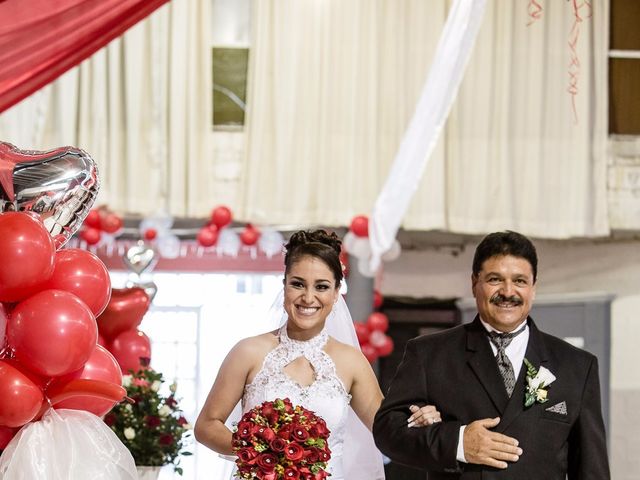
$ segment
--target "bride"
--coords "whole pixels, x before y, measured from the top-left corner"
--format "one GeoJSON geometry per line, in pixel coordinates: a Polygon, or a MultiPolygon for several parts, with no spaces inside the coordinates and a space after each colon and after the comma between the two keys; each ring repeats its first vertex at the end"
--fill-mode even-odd
{"type": "MultiPolygon", "coordinates": [[[[345,303],[339,292],[343,275],[339,258],[341,242],[336,235],[317,230],[296,232],[286,246],[284,288],[272,311],[280,327],[275,331],[242,340],[227,355],[195,425],[195,436],[199,442],[221,454],[232,455],[232,431],[224,424],[240,400],[243,413],[265,401],[288,397],[294,405],[299,404],[321,416],[330,430],[329,445],[332,455],[328,468],[332,480],[384,480],[381,456],[375,447],[370,430],[383,396],[371,366],[358,348],[352,321],[345,303]]],[[[428,425],[441,420],[439,412],[433,406],[413,407],[408,414],[407,427],[428,425]]]]}

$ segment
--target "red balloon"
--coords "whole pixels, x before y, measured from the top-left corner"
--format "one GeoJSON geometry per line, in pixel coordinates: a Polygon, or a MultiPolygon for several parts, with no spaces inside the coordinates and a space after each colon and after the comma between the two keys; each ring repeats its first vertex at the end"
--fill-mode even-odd
{"type": "Polygon", "coordinates": [[[121,289],[112,289],[111,298],[107,306],[100,316],[97,317],[97,322],[100,334],[107,340],[111,340],[124,331],[136,328],[141,322],[150,305],[150,298],[143,288],[139,287],[133,287],[121,289]]]}
{"type": "Polygon", "coordinates": [[[231,223],[232,219],[232,215],[231,211],[228,207],[224,206],[218,206],[213,210],[211,215],[211,219],[214,225],[220,229],[231,223]]]}
{"type": "Polygon", "coordinates": [[[377,352],[379,356],[387,356],[391,354],[394,348],[394,343],[391,337],[384,335],[383,342],[379,345],[375,347],[377,352]]]}
{"type": "MultiPolygon", "coordinates": [[[[47,389],[47,393],[53,389],[58,389],[72,380],[80,379],[91,380],[98,380],[122,386],[122,375],[120,367],[118,363],[111,353],[105,348],[100,345],[96,345],[95,349],[85,364],[80,370],[64,376],[53,379],[47,389]]],[[[57,408],[63,408],[79,410],[85,410],[93,413],[98,416],[104,415],[114,407],[115,403],[111,401],[104,400],[91,395],[80,395],[69,399],[61,401],[54,406],[57,408]]]]}
{"type": "Polygon", "coordinates": [[[354,326],[355,330],[358,340],[359,344],[362,345],[368,342],[369,337],[370,333],[369,327],[365,323],[359,322],[354,322],[354,326]]]}
{"type": "Polygon", "coordinates": [[[101,232],[97,229],[92,227],[81,230],[80,235],[81,239],[85,241],[89,245],[95,245],[99,243],[101,238],[101,232]]]}
{"type": "Polygon", "coordinates": [[[17,302],[39,291],[53,273],[55,250],[55,245],[51,236],[42,223],[28,214],[20,212],[7,212],[0,215],[0,250],[2,257],[0,264],[0,302],[17,302]]]}
{"type": "Polygon", "coordinates": [[[378,358],[378,354],[376,348],[371,345],[367,343],[364,344],[360,346],[363,354],[367,360],[371,363],[375,362],[378,358]]]}
{"type": "Polygon", "coordinates": [[[122,229],[123,225],[123,221],[121,217],[114,213],[110,213],[105,215],[101,222],[101,229],[106,232],[112,234],[117,232],[122,229]]]}
{"type": "Polygon", "coordinates": [[[41,389],[31,381],[31,379],[12,365],[5,361],[0,360],[0,397],[2,400],[0,403],[0,425],[7,427],[19,427],[31,421],[39,412],[43,399],[43,394],[41,389]]]}
{"type": "Polygon", "coordinates": [[[384,313],[378,312],[373,312],[368,316],[367,320],[367,324],[372,331],[377,330],[382,332],[386,332],[388,328],[389,324],[388,317],[384,313]]]}
{"type": "Polygon", "coordinates": [[[101,215],[100,211],[96,209],[91,209],[87,215],[84,221],[84,226],[96,229],[101,229],[101,215]]]}
{"type": "Polygon", "coordinates": [[[6,448],[6,447],[15,435],[19,429],[13,428],[8,427],[0,426],[0,451],[6,448]]]}
{"type": "Polygon", "coordinates": [[[56,253],[54,273],[45,288],[50,289],[55,289],[67,291],[77,296],[90,308],[94,315],[98,315],[105,309],[111,294],[111,284],[108,271],[102,261],[95,255],[85,250],[79,249],[67,249],[56,253]]]}
{"type": "Polygon", "coordinates": [[[149,228],[145,230],[143,234],[143,238],[148,241],[150,241],[154,240],[157,236],[157,230],[153,228],[149,228]]]}
{"type": "Polygon", "coordinates": [[[135,372],[143,368],[143,364],[148,365],[148,362],[151,357],[151,343],[149,338],[142,332],[138,330],[128,330],[118,335],[113,341],[110,349],[120,366],[123,372],[128,373],[130,369],[135,372]]]}
{"type": "Polygon", "coordinates": [[[369,339],[369,343],[376,348],[377,348],[381,346],[385,343],[386,334],[381,331],[377,330],[373,330],[370,334],[369,339]]]}
{"type": "Polygon", "coordinates": [[[240,235],[240,239],[243,244],[249,246],[256,244],[260,236],[260,232],[254,227],[250,225],[247,225],[240,235]]]}
{"type": "Polygon", "coordinates": [[[348,254],[347,252],[343,247],[339,256],[340,262],[341,262],[342,272],[345,277],[348,277],[349,273],[349,265],[348,254]]]}
{"type": "Polygon", "coordinates": [[[32,296],[18,304],[13,311],[8,323],[8,343],[14,349],[16,359],[27,368],[41,375],[54,377],[63,375],[80,369],[89,358],[97,342],[97,326],[93,313],[79,298],[68,292],[60,290],[46,290],[32,296]]]}
{"type": "Polygon", "coordinates": [[[373,305],[374,309],[379,309],[382,305],[384,300],[382,295],[378,290],[374,290],[373,295],[373,305]]]}
{"type": "Polygon", "coordinates": [[[66,400],[80,396],[90,396],[96,399],[101,399],[111,403],[119,402],[126,396],[126,390],[120,385],[112,383],[98,380],[82,379],[75,379],[66,383],[47,388],[47,397],[49,401],[43,403],[36,417],[38,419],[49,409],[51,405],[56,406],[66,400]]]}
{"type": "Polygon", "coordinates": [[[368,237],[368,225],[369,221],[367,216],[363,215],[360,215],[353,217],[350,227],[350,231],[355,235],[359,237],[368,237]]]}
{"type": "Polygon", "coordinates": [[[197,240],[199,244],[204,247],[209,247],[215,245],[218,239],[218,228],[214,225],[209,226],[201,228],[197,234],[197,240]]]}
{"type": "Polygon", "coordinates": [[[99,333],[98,336],[97,344],[102,346],[105,347],[107,346],[107,343],[103,336],[99,333]]]}

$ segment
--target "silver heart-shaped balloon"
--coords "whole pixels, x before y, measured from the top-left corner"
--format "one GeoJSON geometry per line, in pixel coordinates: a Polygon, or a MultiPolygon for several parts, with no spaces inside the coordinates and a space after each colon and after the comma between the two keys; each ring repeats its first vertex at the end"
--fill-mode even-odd
{"type": "Polygon", "coordinates": [[[132,271],[139,275],[143,272],[154,267],[158,260],[155,250],[141,241],[129,248],[124,255],[123,260],[126,266],[132,271]]]}
{"type": "Polygon", "coordinates": [[[148,282],[135,282],[130,280],[126,282],[126,288],[138,287],[143,288],[145,292],[149,298],[149,301],[152,302],[157,292],[158,288],[156,284],[152,281],[148,282]]]}
{"type": "Polygon", "coordinates": [[[47,151],[21,150],[9,143],[0,142],[0,212],[11,211],[29,211],[38,214],[53,237],[58,248],[65,244],[80,227],[90,210],[96,198],[99,188],[99,179],[96,165],[93,159],[83,150],[73,147],[62,147],[47,151]]]}

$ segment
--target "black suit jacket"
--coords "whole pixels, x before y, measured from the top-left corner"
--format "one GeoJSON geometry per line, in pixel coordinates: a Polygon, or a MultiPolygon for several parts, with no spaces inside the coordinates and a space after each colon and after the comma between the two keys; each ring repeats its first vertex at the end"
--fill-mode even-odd
{"type": "Polygon", "coordinates": [[[484,328],[477,317],[473,322],[437,334],[419,337],[408,342],[404,356],[382,405],[375,418],[373,431],[377,447],[395,462],[428,470],[430,479],[526,479],[569,480],[606,480],[610,479],[606,445],[606,438],[602,416],[597,358],[557,338],[539,331],[529,318],[530,335],[525,356],[536,368],[543,365],[557,377],[549,387],[548,402],[524,408],[526,367],[522,366],[512,397],[508,397],[484,328]],[[462,463],[456,460],[459,428],[477,419],[500,417],[501,421],[494,430],[517,439],[524,452],[518,461],[501,470],[486,466],[462,463]],[[440,410],[443,421],[425,428],[406,428],[410,404],[422,405],[433,404],[440,410]]]}

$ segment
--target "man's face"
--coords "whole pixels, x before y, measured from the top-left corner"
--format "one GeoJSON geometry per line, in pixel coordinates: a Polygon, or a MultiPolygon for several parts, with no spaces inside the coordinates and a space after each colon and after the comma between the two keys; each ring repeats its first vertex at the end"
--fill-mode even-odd
{"type": "Polygon", "coordinates": [[[532,268],[530,264],[526,259],[509,255],[499,255],[491,257],[484,262],[477,276],[472,275],[472,288],[480,318],[501,332],[511,332],[528,317],[535,295],[535,286],[532,268]]]}

